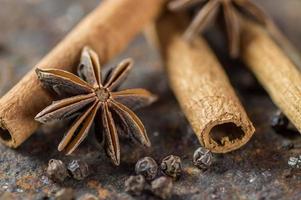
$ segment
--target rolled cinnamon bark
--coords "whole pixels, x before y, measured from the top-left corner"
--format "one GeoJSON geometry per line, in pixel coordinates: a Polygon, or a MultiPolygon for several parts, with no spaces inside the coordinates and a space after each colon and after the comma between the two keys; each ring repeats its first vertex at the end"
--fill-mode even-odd
{"type": "Polygon", "coordinates": [[[293,63],[301,70],[301,53],[288,39],[277,26],[273,21],[272,21],[268,24],[267,29],[271,36],[276,42],[280,47],[286,54],[293,63]]]}
{"type": "Polygon", "coordinates": [[[266,31],[261,27],[255,23],[245,19],[243,24],[242,45],[242,58],[249,68],[255,75],[266,90],[274,102],[290,120],[301,133],[301,75],[296,65],[294,65],[287,55],[279,47],[266,31]]]}
{"type": "MultiPolygon", "coordinates": [[[[154,19],[158,14],[165,0],[112,0],[110,1],[105,1],[83,20],[47,55],[36,65],[40,68],[57,68],[70,71],[74,71],[76,63],[78,62],[81,49],[86,45],[91,46],[98,53],[102,63],[106,62],[115,55],[125,48],[135,35],[140,32],[144,25],[154,19]]],[[[42,109],[46,106],[51,103],[52,99],[40,86],[35,73],[32,69],[27,75],[0,100],[0,140],[5,144],[11,147],[17,147],[27,139],[37,128],[39,124],[34,120],[34,116],[42,109]]]]}
{"type": "Polygon", "coordinates": [[[198,138],[202,145],[213,152],[218,153],[225,153],[239,148],[248,142],[255,130],[233,89],[225,73],[214,54],[204,40],[200,38],[196,38],[190,43],[186,42],[182,36],[182,32],[184,31],[187,24],[183,17],[179,17],[171,14],[160,19],[155,28],[158,38],[153,34],[149,34],[160,48],[166,65],[167,74],[170,82],[170,85],[180,105],[198,138]]]}

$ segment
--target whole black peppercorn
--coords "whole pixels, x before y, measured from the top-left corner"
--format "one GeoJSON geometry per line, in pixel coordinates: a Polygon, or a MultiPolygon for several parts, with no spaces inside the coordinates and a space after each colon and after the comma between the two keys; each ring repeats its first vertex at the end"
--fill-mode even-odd
{"type": "Polygon", "coordinates": [[[208,169],[212,163],[212,153],[208,150],[202,147],[200,147],[194,152],[193,159],[193,164],[197,167],[204,170],[208,169]]]}
{"type": "Polygon", "coordinates": [[[84,162],[79,160],[73,160],[68,166],[68,170],[74,179],[78,180],[82,180],[86,178],[89,174],[89,171],[87,163],[84,162]]]}
{"type": "Polygon", "coordinates": [[[280,111],[276,111],[278,112],[272,117],[271,122],[271,127],[277,132],[285,131],[288,128],[289,122],[288,118],[280,111]]]}
{"type": "Polygon", "coordinates": [[[151,183],[151,192],[156,196],[160,197],[162,199],[167,199],[171,197],[173,184],[171,178],[165,177],[161,177],[156,179],[151,183]]]}
{"type": "Polygon", "coordinates": [[[180,177],[182,170],[181,160],[180,157],[172,155],[168,155],[170,156],[165,157],[162,161],[160,166],[162,171],[164,174],[169,176],[175,179],[179,177],[180,177]]]}
{"type": "Polygon", "coordinates": [[[141,194],[144,189],[145,183],[145,179],[142,175],[138,175],[136,176],[130,176],[125,182],[125,191],[133,195],[137,196],[141,194]]]}
{"type": "Polygon", "coordinates": [[[60,160],[50,159],[52,160],[49,160],[47,171],[47,175],[53,180],[56,181],[60,181],[60,182],[64,181],[64,180],[68,175],[67,169],[64,163],[60,160]]]}
{"type": "Polygon", "coordinates": [[[158,169],[158,166],[155,160],[150,157],[145,157],[139,160],[138,160],[135,166],[135,170],[137,174],[140,174],[144,176],[146,178],[144,179],[150,180],[154,179],[156,177],[158,169]]]}
{"type": "Polygon", "coordinates": [[[301,168],[301,155],[298,157],[289,157],[288,164],[290,167],[295,168],[299,168],[297,169],[301,168]]]}

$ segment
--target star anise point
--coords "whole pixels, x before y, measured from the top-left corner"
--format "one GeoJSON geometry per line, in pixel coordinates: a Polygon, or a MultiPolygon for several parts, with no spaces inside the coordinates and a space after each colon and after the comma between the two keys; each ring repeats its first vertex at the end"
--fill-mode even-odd
{"type": "Polygon", "coordinates": [[[196,15],[184,34],[185,38],[189,40],[205,29],[213,20],[217,15],[217,14],[221,7],[223,11],[224,20],[226,27],[226,34],[228,39],[229,47],[229,54],[234,58],[238,57],[240,52],[240,46],[241,24],[241,15],[245,15],[254,19],[269,28],[269,26],[273,26],[273,23],[269,16],[258,6],[250,0],[172,0],[168,5],[169,9],[175,11],[187,8],[194,6],[202,6],[202,8],[196,15]]]}
{"type": "Polygon", "coordinates": [[[150,142],[145,130],[144,126],[140,120],[129,107],[133,108],[145,106],[150,104],[156,100],[156,96],[143,89],[131,89],[115,91],[126,78],[133,64],[133,59],[125,59],[102,80],[101,71],[101,66],[97,54],[89,47],[84,47],[82,51],[78,72],[80,78],[71,73],[65,71],[54,69],[41,69],[37,68],[36,71],[38,78],[44,87],[57,94],[62,100],[56,101],[36,115],[35,119],[42,123],[46,123],[50,121],[65,119],[72,119],[76,118],[68,131],[58,146],[58,151],[63,151],[68,155],[74,151],[86,137],[92,125],[93,121],[98,132],[94,133],[104,138],[105,143],[105,147],[107,154],[115,165],[120,165],[120,153],[119,140],[117,130],[117,126],[122,126],[123,130],[122,134],[126,133],[145,146],[150,146],[150,142]]]}

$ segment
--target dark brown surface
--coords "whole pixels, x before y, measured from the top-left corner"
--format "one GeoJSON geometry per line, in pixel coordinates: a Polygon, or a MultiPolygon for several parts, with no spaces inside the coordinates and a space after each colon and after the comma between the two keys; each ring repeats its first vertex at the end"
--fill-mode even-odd
{"type": "MultiPolygon", "coordinates": [[[[143,37],[139,36],[123,54],[110,63],[115,64],[123,58],[131,56],[136,60],[134,69],[124,87],[144,87],[160,95],[160,100],[152,106],[137,112],[146,126],[153,147],[143,151],[126,142],[122,142],[121,163],[120,167],[114,167],[104,155],[102,151],[97,149],[89,142],[85,141],[73,155],[67,157],[57,151],[56,148],[64,132],[61,128],[43,127],[20,148],[14,151],[0,144],[0,193],[7,191],[12,192],[15,197],[26,199],[40,197],[47,195],[53,197],[56,191],[64,187],[73,187],[77,196],[87,192],[96,194],[102,199],[132,199],[129,195],[124,192],[124,182],[128,176],[134,173],[135,162],[140,158],[147,155],[155,158],[158,162],[167,155],[172,153],[181,157],[184,169],[183,175],[174,185],[172,199],[301,199],[301,173],[300,169],[289,170],[288,160],[290,156],[301,156],[301,139],[300,135],[287,132],[282,135],[276,134],[269,126],[269,121],[276,108],[266,94],[257,84],[247,70],[238,62],[231,62],[221,53],[227,50],[219,50],[219,55],[222,59],[230,77],[257,130],[256,134],[246,146],[237,151],[223,155],[214,155],[215,159],[213,166],[205,173],[192,166],[192,156],[194,151],[198,146],[198,142],[190,127],[187,123],[168,87],[157,53],[147,45],[143,37]],[[76,181],[70,178],[62,184],[57,184],[48,179],[45,172],[48,162],[50,158],[61,159],[67,163],[74,158],[81,158],[88,162],[91,175],[83,181],[76,181]],[[294,143],[295,148],[287,150],[286,145],[294,143]]],[[[0,78],[1,95],[10,87],[61,39],[76,22],[97,5],[98,1],[94,0],[55,0],[51,1],[43,0],[0,0],[0,22],[1,26],[0,43],[0,78]]],[[[298,25],[301,19],[301,2],[297,0],[284,1],[280,0],[268,0],[262,1],[256,0],[267,8],[296,46],[301,50],[301,27],[298,25]]],[[[212,40],[215,35],[207,34],[212,44],[219,43],[217,39],[212,40]]],[[[147,194],[136,199],[150,199],[154,198],[147,194]]]]}

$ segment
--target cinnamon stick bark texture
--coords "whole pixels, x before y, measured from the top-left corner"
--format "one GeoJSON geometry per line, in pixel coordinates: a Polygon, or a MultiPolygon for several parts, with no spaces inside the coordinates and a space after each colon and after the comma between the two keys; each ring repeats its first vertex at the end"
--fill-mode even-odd
{"type": "Polygon", "coordinates": [[[198,138],[202,145],[213,152],[218,153],[225,153],[239,148],[248,142],[255,130],[246,113],[235,93],[225,73],[214,54],[204,40],[200,38],[196,38],[188,44],[182,37],[182,33],[185,29],[187,23],[180,18],[173,15],[169,15],[164,17],[156,24],[157,38],[165,62],[170,85],[180,105],[198,138]]]}
{"type": "Polygon", "coordinates": [[[246,21],[244,22],[242,42],[243,47],[242,50],[242,58],[249,68],[252,71],[271,97],[273,101],[285,114],[301,133],[301,75],[298,69],[268,34],[267,32],[258,25],[250,21],[246,21]]]}
{"type": "MultiPolygon", "coordinates": [[[[83,20],[67,35],[65,39],[58,44],[54,49],[39,62],[36,66],[40,68],[56,68],[71,71],[75,71],[75,66],[78,62],[81,49],[86,45],[91,46],[98,54],[102,63],[103,64],[124,49],[137,33],[139,33],[143,26],[154,19],[158,14],[165,0],[113,0],[109,1],[105,1],[83,20]]],[[[39,124],[34,120],[34,116],[46,106],[50,104],[52,99],[40,86],[35,73],[32,69],[27,75],[0,100],[0,140],[5,144],[11,147],[17,147],[27,139],[37,128],[39,124]]]]}

